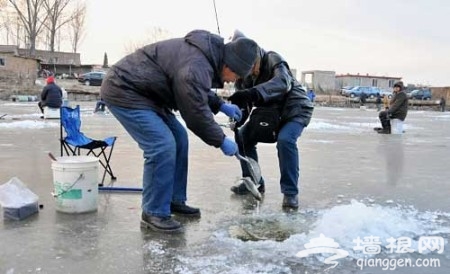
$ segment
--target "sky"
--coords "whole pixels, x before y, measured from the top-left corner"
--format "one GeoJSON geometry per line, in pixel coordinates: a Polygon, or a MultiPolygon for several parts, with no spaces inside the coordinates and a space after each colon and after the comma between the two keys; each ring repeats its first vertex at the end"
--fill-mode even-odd
{"type": "Polygon", "coordinates": [[[104,53],[107,53],[110,66],[126,55],[131,43],[142,43],[150,38],[149,34],[156,28],[164,29],[173,37],[181,37],[193,29],[204,29],[223,36],[227,40],[237,28],[265,49],[276,51],[284,57],[292,68],[297,69],[297,78],[301,77],[301,71],[316,70],[330,70],[340,74],[366,74],[380,76],[402,77],[406,84],[419,84],[437,86],[450,86],[450,1],[442,0],[256,0],[215,0],[219,26],[217,26],[213,0],[133,0],[121,1],[99,0],[87,0],[87,16],[86,35],[80,47],[82,63],[102,64],[104,53]]]}

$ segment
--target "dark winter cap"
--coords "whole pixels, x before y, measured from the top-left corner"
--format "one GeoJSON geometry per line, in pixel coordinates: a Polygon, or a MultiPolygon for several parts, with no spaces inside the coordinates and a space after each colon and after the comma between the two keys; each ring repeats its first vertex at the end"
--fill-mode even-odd
{"type": "Polygon", "coordinates": [[[235,30],[232,37],[231,36],[231,41],[234,41],[239,38],[244,38],[242,37],[246,38],[246,36],[239,30],[235,30]]]}
{"type": "Polygon", "coordinates": [[[253,40],[243,37],[235,40],[226,44],[225,43],[224,58],[224,63],[235,73],[242,78],[244,78],[250,73],[253,66],[256,60],[257,56],[257,50],[258,46],[253,40]]]}
{"type": "Polygon", "coordinates": [[[402,90],[404,89],[404,87],[403,82],[401,81],[397,82],[394,84],[394,87],[399,87],[401,91],[402,90]]]}

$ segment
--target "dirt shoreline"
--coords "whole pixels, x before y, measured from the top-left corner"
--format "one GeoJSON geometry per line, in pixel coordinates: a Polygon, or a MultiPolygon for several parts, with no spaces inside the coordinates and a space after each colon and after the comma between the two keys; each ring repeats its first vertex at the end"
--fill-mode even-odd
{"type": "MultiPolygon", "coordinates": [[[[67,91],[70,100],[75,101],[95,101],[99,99],[100,86],[86,86],[74,79],[56,79],[56,83],[67,91]]],[[[359,98],[353,98],[345,97],[335,94],[317,94],[315,100],[316,105],[332,107],[355,108],[360,108],[359,98]]],[[[45,83],[45,78],[39,78],[36,85],[30,90],[27,89],[22,92],[8,92],[4,90],[0,93],[0,100],[12,100],[12,96],[17,95],[26,95],[39,96],[45,83]]],[[[410,106],[413,108],[427,110],[425,109],[435,110],[439,107],[439,103],[435,100],[424,101],[418,100],[410,100],[410,106]]],[[[375,99],[367,99],[366,107],[371,108],[376,108],[375,103],[375,99]]]]}

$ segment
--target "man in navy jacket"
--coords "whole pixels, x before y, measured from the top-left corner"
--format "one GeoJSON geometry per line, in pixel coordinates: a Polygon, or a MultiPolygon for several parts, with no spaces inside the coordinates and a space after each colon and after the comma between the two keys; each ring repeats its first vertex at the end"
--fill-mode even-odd
{"type": "Polygon", "coordinates": [[[248,75],[256,59],[257,44],[248,38],[225,44],[222,37],[203,30],[193,30],[184,37],[165,40],[148,45],[123,58],[110,69],[102,82],[101,95],[111,113],[117,118],[143,151],[144,161],[142,215],[141,225],[147,228],[169,232],[179,231],[183,228],[179,222],[171,218],[171,213],[192,217],[200,217],[200,209],[186,205],[186,194],[188,163],[188,139],[186,130],[174,115],[173,111],[178,111],[189,129],[207,144],[221,149],[225,155],[232,156],[238,152],[237,145],[232,138],[226,137],[222,129],[215,121],[213,115],[220,111],[233,119],[240,120],[242,113],[236,105],[225,103],[210,88],[223,87],[223,82],[233,82],[248,75]]]}
{"type": "Polygon", "coordinates": [[[62,104],[62,90],[57,84],[56,86],[55,80],[53,76],[48,76],[46,82],[47,80],[47,84],[43,89],[43,90],[41,94],[41,99],[38,105],[42,113],[44,113],[44,108],[45,106],[53,108],[60,108],[62,104]]]}

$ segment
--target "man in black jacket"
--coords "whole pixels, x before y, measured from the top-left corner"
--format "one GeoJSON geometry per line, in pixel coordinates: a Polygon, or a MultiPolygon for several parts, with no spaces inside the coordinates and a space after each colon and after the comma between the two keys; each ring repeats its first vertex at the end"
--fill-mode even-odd
{"type": "Polygon", "coordinates": [[[404,91],[404,86],[402,80],[394,84],[393,93],[393,97],[390,102],[390,105],[388,109],[380,112],[379,117],[382,127],[383,128],[375,128],[379,134],[391,134],[391,128],[390,119],[398,119],[404,121],[407,115],[408,107],[408,99],[406,94],[404,91]]]}
{"type": "MultiPolygon", "coordinates": [[[[282,206],[288,209],[297,209],[299,205],[298,201],[299,159],[299,152],[297,146],[297,141],[305,127],[309,124],[313,111],[313,105],[305,90],[297,81],[292,74],[286,61],[277,53],[271,51],[267,52],[259,47],[258,58],[250,76],[236,82],[236,91],[228,100],[246,110],[243,117],[247,116],[252,107],[274,109],[278,110],[280,125],[276,140],[277,146],[280,172],[281,176],[280,181],[281,191],[284,195],[282,206]]],[[[246,123],[239,130],[237,136],[240,153],[253,159],[258,160],[256,148],[257,143],[262,141],[258,138],[263,134],[254,134],[255,130],[253,123],[246,123]]],[[[243,184],[231,187],[231,191],[239,195],[250,193],[243,184]]],[[[246,164],[241,161],[242,177],[249,177],[249,171],[246,164]]],[[[260,180],[258,190],[263,194],[265,190],[264,179],[260,180]]],[[[236,30],[233,39],[239,39],[245,35],[236,30]]]]}
{"type": "Polygon", "coordinates": [[[53,108],[60,108],[62,104],[63,100],[62,99],[62,90],[57,84],[56,86],[55,80],[53,76],[49,76],[46,80],[47,84],[43,89],[42,93],[41,94],[41,99],[38,103],[38,105],[42,113],[44,113],[44,108],[45,106],[53,108]]]}
{"type": "Polygon", "coordinates": [[[224,82],[234,81],[249,74],[256,59],[257,45],[253,40],[243,38],[224,45],[223,37],[201,30],[195,30],[180,38],[171,39],[148,45],[125,57],[112,66],[102,82],[101,95],[111,113],[115,116],[137,143],[144,153],[144,160],[142,215],[141,225],[145,227],[168,232],[181,230],[181,224],[171,218],[171,213],[192,217],[200,217],[200,209],[186,205],[186,195],[188,164],[188,138],[186,130],[172,112],[178,110],[187,127],[207,144],[221,149],[225,155],[232,156],[237,153],[238,148],[233,139],[226,137],[222,129],[215,121],[213,115],[220,111],[233,119],[240,120],[242,113],[236,105],[224,103],[210,88],[223,87],[224,82]]]}

